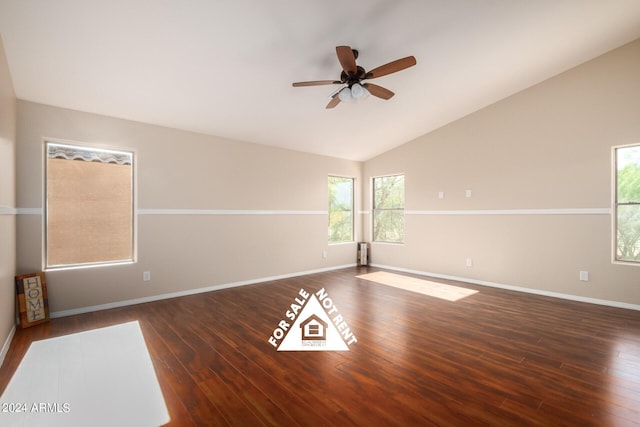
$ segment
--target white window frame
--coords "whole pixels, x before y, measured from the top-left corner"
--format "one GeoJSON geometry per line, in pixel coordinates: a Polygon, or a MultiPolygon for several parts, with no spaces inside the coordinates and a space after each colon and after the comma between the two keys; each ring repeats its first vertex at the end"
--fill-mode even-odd
{"type": "Polygon", "coordinates": [[[405,213],[406,209],[406,173],[395,173],[391,174],[381,175],[372,177],[370,183],[371,204],[370,209],[371,214],[370,217],[370,225],[371,241],[378,244],[405,245],[405,238],[406,222],[403,220],[402,241],[395,241],[375,240],[375,219],[376,215],[375,186],[375,180],[378,179],[396,176],[402,176],[404,181],[403,196],[403,208],[394,210],[402,210],[403,217],[406,217],[405,213]]]}
{"type": "Polygon", "coordinates": [[[43,233],[42,262],[44,271],[57,270],[64,270],[112,266],[116,265],[131,264],[137,262],[137,160],[137,154],[134,149],[82,142],[50,138],[43,138],[43,172],[43,190],[43,233]],[[48,202],[47,204],[48,196],[48,148],[50,144],[105,153],[123,153],[131,155],[131,224],[132,228],[131,245],[131,258],[122,260],[113,260],[101,262],[78,263],[70,264],[48,265],[48,202]]]}
{"type": "Polygon", "coordinates": [[[611,220],[612,230],[611,234],[612,238],[612,263],[633,266],[640,266],[640,260],[636,261],[622,259],[618,259],[618,206],[627,206],[631,205],[636,206],[640,206],[640,203],[633,202],[631,203],[619,203],[617,198],[618,196],[618,150],[627,148],[636,147],[640,148],[640,143],[639,143],[625,145],[612,147],[612,211],[612,222],[611,220]]]}
{"type": "MultiPolygon", "coordinates": [[[[336,174],[329,174],[327,177],[327,190],[328,192],[329,178],[336,178],[343,179],[352,181],[351,182],[351,240],[338,241],[334,241],[330,240],[330,236],[328,236],[328,245],[337,245],[342,244],[351,243],[355,242],[356,236],[356,213],[355,209],[356,191],[356,178],[348,176],[344,176],[336,174]]],[[[327,210],[328,218],[329,223],[331,212],[328,206],[328,212],[327,210]]]]}

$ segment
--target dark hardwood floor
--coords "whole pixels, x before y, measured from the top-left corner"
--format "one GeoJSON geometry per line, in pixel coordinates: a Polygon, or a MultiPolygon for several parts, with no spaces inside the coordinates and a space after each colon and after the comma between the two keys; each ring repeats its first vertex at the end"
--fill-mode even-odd
{"type": "Polygon", "coordinates": [[[171,418],[170,426],[264,426],[351,426],[475,426],[623,426],[640,425],[640,312],[568,301],[472,285],[448,282],[480,291],[455,303],[354,278],[374,268],[352,268],[57,319],[47,324],[17,331],[0,373],[0,391],[4,389],[32,341],[135,320],[139,320],[171,418]],[[302,287],[313,294],[324,287],[358,340],[345,351],[305,351],[279,352],[267,341],[302,287]]]}

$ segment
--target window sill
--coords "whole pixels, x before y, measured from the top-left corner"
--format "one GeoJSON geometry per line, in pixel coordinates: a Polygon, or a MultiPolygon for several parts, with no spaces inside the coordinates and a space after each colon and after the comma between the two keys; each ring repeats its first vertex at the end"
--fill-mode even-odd
{"type": "Polygon", "coordinates": [[[118,266],[135,264],[135,260],[128,260],[126,261],[120,261],[100,263],[83,264],[73,265],[53,266],[44,268],[44,272],[48,272],[74,270],[96,268],[118,266]]]}
{"type": "Polygon", "coordinates": [[[354,241],[346,241],[344,242],[328,242],[328,245],[331,246],[348,245],[352,245],[357,243],[354,241]]]}
{"type": "Polygon", "coordinates": [[[614,260],[613,259],[612,264],[617,265],[629,266],[636,267],[640,267],[640,261],[628,261],[614,260]]]}

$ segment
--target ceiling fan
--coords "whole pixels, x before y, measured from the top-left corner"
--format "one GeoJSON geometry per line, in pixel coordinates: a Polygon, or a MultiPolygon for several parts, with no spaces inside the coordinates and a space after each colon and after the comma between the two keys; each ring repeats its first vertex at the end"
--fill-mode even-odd
{"type": "Polygon", "coordinates": [[[342,88],[331,95],[331,99],[326,107],[327,109],[334,108],[342,101],[361,98],[369,94],[373,95],[382,99],[387,100],[394,96],[394,92],[375,84],[362,82],[368,80],[397,72],[417,64],[414,56],[410,56],[393,61],[373,69],[367,72],[363,67],[357,65],[358,51],[348,46],[337,46],[336,51],[339,62],[342,67],[342,71],[340,76],[340,80],[326,80],[299,82],[292,83],[294,87],[314,86],[321,85],[342,84],[347,85],[342,88]]]}

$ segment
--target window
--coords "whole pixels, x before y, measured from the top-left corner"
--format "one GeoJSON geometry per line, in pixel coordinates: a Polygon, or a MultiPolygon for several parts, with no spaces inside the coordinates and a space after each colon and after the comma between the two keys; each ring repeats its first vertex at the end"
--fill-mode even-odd
{"type": "Polygon", "coordinates": [[[334,176],[328,176],[329,205],[328,210],[329,220],[328,229],[329,243],[350,242],[354,240],[354,216],[353,212],[354,198],[354,179],[334,176]]]}
{"type": "Polygon", "coordinates": [[[616,178],[615,183],[615,234],[616,238],[615,257],[616,261],[635,262],[640,262],[640,145],[621,147],[615,149],[616,178]]]}
{"type": "Polygon", "coordinates": [[[49,268],[130,261],[133,259],[133,153],[75,146],[46,142],[46,264],[49,268]]]}
{"type": "Polygon", "coordinates": [[[404,243],[404,175],[393,175],[373,178],[373,241],[396,243],[404,243]]]}

